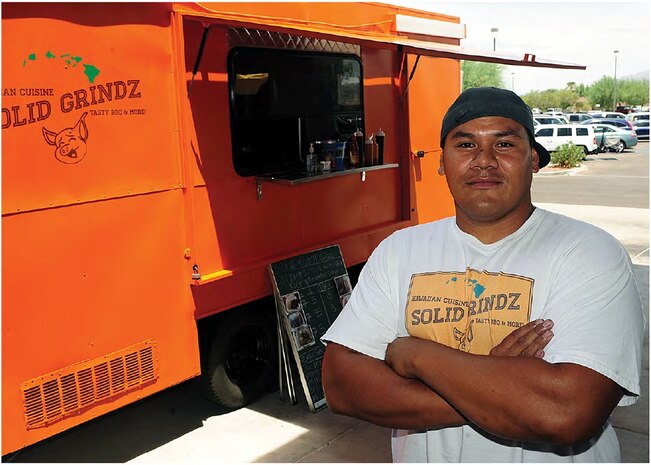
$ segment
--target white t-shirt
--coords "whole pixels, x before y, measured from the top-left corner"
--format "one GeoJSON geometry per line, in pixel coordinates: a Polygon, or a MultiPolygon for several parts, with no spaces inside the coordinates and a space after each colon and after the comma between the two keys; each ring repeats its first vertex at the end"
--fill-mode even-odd
{"type": "MultiPolygon", "coordinates": [[[[383,361],[387,345],[398,337],[411,335],[435,340],[467,352],[484,354],[518,326],[537,318],[552,319],[554,336],[545,349],[544,359],[551,363],[570,362],[590,368],[613,380],[627,391],[618,405],[631,405],[639,397],[642,348],[645,320],[629,256],[619,242],[602,230],[588,224],[537,208],[520,229],[498,242],[487,245],[459,229],[454,217],[397,231],[382,242],[372,254],[362,271],[348,303],[322,340],[335,342],[383,361]]],[[[611,462],[620,460],[618,440],[608,421],[602,432],[586,444],[560,448],[545,444],[500,439],[472,425],[421,431],[394,430],[392,437],[393,460],[399,462],[611,462]]]]}

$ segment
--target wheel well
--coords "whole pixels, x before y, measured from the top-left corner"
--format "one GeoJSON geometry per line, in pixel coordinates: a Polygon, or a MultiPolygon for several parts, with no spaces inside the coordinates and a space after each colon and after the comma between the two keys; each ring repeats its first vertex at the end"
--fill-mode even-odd
{"type": "MultiPolygon", "coordinates": [[[[206,398],[227,409],[240,408],[256,400],[265,393],[278,389],[278,362],[277,320],[274,295],[270,295],[198,320],[197,325],[199,341],[201,373],[199,381],[206,398]]],[[[364,262],[348,268],[349,277],[353,286],[357,283],[364,262]]]]}
{"type": "Polygon", "coordinates": [[[210,316],[197,320],[197,325],[200,348],[202,352],[206,349],[215,330],[218,325],[227,324],[229,319],[233,318],[236,313],[243,312],[260,312],[269,318],[271,322],[275,321],[275,305],[273,296],[266,296],[266,297],[237,306],[210,316]]]}

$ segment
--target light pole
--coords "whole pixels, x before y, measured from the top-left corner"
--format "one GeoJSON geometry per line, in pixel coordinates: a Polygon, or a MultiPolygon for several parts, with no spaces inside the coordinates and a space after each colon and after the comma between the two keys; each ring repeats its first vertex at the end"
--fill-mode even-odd
{"type": "Polygon", "coordinates": [[[614,83],[613,102],[613,111],[616,111],[617,105],[617,57],[619,52],[620,51],[616,50],[613,51],[615,59],[614,70],[614,83]]]}
{"type": "Polygon", "coordinates": [[[512,80],[511,78],[512,83],[511,81],[512,87],[512,92],[514,92],[515,73],[512,72],[511,74],[512,80]]]}
{"type": "Polygon", "coordinates": [[[494,27],[490,29],[493,36],[493,51],[496,51],[496,39],[498,31],[498,28],[494,27]]]}

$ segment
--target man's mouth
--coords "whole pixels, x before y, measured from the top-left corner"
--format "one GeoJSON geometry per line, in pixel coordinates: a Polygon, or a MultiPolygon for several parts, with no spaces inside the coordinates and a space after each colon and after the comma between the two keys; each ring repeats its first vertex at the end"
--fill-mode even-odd
{"type": "Polygon", "coordinates": [[[467,183],[468,186],[473,189],[489,189],[495,187],[501,183],[500,179],[493,177],[486,177],[484,178],[477,178],[469,180],[467,183]]]}

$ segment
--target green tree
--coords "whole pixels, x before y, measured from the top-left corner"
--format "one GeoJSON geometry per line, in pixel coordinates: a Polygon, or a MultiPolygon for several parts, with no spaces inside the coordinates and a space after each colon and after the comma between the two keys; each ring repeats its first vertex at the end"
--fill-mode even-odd
{"type": "Polygon", "coordinates": [[[587,91],[587,86],[584,84],[578,84],[578,86],[576,88],[576,92],[579,97],[586,97],[587,91]]]}
{"type": "Polygon", "coordinates": [[[469,61],[463,61],[461,67],[463,74],[463,78],[462,89],[465,90],[469,88],[488,86],[504,88],[503,74],[506,68],[505,66],[500,64],[469,61]]]}
{"type": "Polygon", "coordinates": [[[562,89],[550,89],[542,91],[533,91],[521,97],[532,108],[536,107],[545,110],[548,108],[560,108],[564,110],[574,110],[580,98],[578,94],[570,89],[568,84],[568,88],[562,89]]]}
{"type": "Polygon", "coordinates": [[[649,80],[624,80],[617,82],[617,92],[618,100],[629,105],[643,105],[649,102],[649,80]]]}
{"type": "Polygon", "coordinates": [[[602,109],[612,109],[614,94],[614,80],[612,77],[605,76],[588,87],[587,95],[593,107],[599,106],[602,109]]]}
{"type": "MultiPolygon", "coordinates": [[[[617,80],[617,100],[629,105],[644,105],[649,103],[649,80],[617,80]]],[[[599,104],[601,108],[613,109],[614,87],[615,83],[612,77],[605,76],[588,87],[586,93],[593,107],[599,104]]]]}

